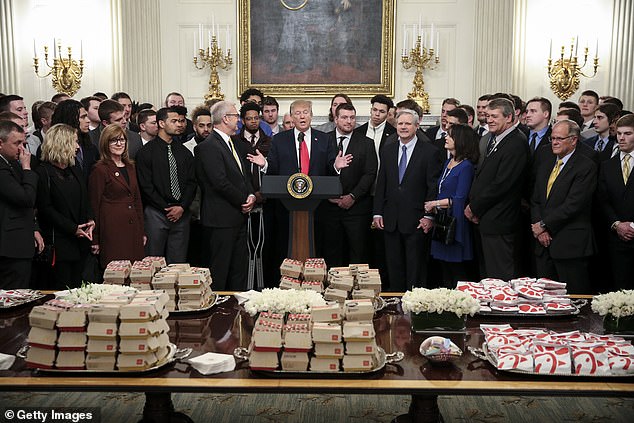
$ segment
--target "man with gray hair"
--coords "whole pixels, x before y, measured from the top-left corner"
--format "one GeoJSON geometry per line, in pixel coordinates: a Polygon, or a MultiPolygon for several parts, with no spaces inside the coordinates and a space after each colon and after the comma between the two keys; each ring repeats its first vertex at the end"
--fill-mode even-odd
{"type": "Polygon", "coordinates": [[[484,161],[478,166],[470,194],[470,203],[465,209],[465,217],[476,225],[476,231],[480,236],[480,243],[476,242],[476,249],[481,255],[480,271],[481,276],[508,280],[516,277],[517,267],[515,262],[522,192],[526,176],[526,171],[530,156],[527,138],[521,131],[514,126],[514,105],[510,100],[499,98],[490,101],[487,107],[487,122],[490,135],[487,142],[484,161]]]}
{"type": "Polygon", "coordinates": [[[396,291],[404,291],[413,287],[427,285],[427,261],[429,254],[429,233],[432,228],[432,221],[428,216],[424,216],[423,202],[436,199],[437,191],[437,181],[441,168],[440,151],[430,143],[419,140],[416,134],[419,124],[419,115],[413,110],[405,109],[396,114],[398,141],[385,144],[381,151],[380,162],[373,208],[373,224],[380,230],[384,231],[387,268],[390,282],[390,289],[396,291]]]}
{"type": "Polygon", "coordinates": [[[242,291],[247,289],[248,254],[247,245],[247,218],[256,200],[251,182],[250,163],[245,159],[247,152],[241,143],[234,143],[230,137],[236,133],[240,116],[234,103],[227,101],[221,101],[212,106],[211,112],[214,129],[208,137],[194,148],[196,174],[202,195],[201,204],[201,220],[203,227],[203,250],[210,252],[209,262],[215,290],[233,290],[242,291]]]}
{"type": "Polygon", "coordinates": [[[588,265],[588,258],[595,253],[595,242],[591,222],[592,201],[597,182],[597,165],[585,155],[576,150],[581,130],[575,122],[568,120],[563,120],[556,123],[552,129],[551,143],[552,153],[548,158],[537,163],[535,171],[536,178],[531,200],[531,227],[533,235],[538,241],[536,250],[537,276],[567,282],[568,293],[583,294],[594,292],[589,280],[588,265]]]}

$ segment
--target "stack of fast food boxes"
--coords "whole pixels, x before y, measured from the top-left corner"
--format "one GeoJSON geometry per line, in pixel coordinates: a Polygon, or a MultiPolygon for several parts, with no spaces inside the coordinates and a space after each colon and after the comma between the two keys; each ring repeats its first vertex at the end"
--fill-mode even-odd
{"type": "Polygon", "coordinates": [[[269,370],[335,372],[372,371],[377,364],[376,356],[378,352],[373,323],[374,306],[371,299],[347,300],[342,304],[332,301],[323,306],[313,307],[310,314],[291,314],[284,315],[275,313],[261,312],[256,320],[250,347],[250,368],[257,370],[269,370]]]}
{"type": "Polygon", "coordinates": [[[51,300],[43,305],[34,307],[29,315],[30,329],[28,340],[29,347],[26,360],[27,366],[33,368],[69,370],[128,371],[145,370],[161,363],[170,353],[168,332],[169,328],[166,321],[168,314],[165,306],[169,299],[168,294],[158,291],[135,291],[131,290],[103,297],[99,304],[74,304],[61,300],[51,300]]]}
{"type": "Polygon", "coordinates": [[[328,270],[328,286],[324,293],[324,298],[327,300],[343,301],[348,298],[355,299],[371,299],[379,295],[381,291],[381,278],[378,269],[370,269],[368,264],[352,264],[346,267],[334,267],[328,270]]]}
{"type": "Polygon", "coordinates": [[[205,307],[210,303],[213,293],[211,288],[212,282],[210,270],[207,268],[191,267],[188,263],[171,264],[167,266],[163,257],[153,257],[149,256],[132,264],[128,261],[113,261],[109,263],[104,273],[104,283],[124,285],[129,283],[131,287],[141,290],[148,290],[152,289],[164,291],[169,297],[166,307],[168,311],[177,311],[197,310],[205,307]]]}
{"type": "Polygon", "coordinates": [[[309,258],[304,262],[297,260],[287,258],[282,263],[280,267],[281,278],[279,287],[283,289],[303,289],[312,290],[321,293],[325,290],[323,284],[325,280],[327,271],[326,264],[323,258],[309,258]]]}

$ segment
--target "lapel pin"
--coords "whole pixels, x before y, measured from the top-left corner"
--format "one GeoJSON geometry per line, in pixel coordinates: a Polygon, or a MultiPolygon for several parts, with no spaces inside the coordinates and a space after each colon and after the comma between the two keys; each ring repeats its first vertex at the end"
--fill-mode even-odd
{"type": "Polygon", "coordinates": [[[120,175],[118,171],[117,171],[113,174],[118,177],[120,175]]]}

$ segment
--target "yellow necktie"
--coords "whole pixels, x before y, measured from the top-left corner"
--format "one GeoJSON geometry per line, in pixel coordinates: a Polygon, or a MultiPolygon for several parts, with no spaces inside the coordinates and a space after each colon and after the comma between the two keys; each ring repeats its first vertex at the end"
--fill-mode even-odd
{"type": "Polygon", "coordinates": [[[563,164],[563,160],[559,159],[560,160],[557,160],[556,164],[551,173],[548,180],[547,185],[546,197],[548,198],[552,187],[554,183],[560,172],[561,167],[563,164]]]}
{"type": "Polygon", "coordinates": [[[229,143],[232,154],[241,172],[243,172],[242,167],[241,161],[238,156],[236,152],[235,146],[232,139],[230,137],[229,139],[229,143]]]}
{"type": "Polygon", "coordinates": [[[630,159],[631,157],[629,153],[626,153],[623,158],[622,174],[623,176],[624,183],[627,184],[631,171],[630,163],[630,159]]]}

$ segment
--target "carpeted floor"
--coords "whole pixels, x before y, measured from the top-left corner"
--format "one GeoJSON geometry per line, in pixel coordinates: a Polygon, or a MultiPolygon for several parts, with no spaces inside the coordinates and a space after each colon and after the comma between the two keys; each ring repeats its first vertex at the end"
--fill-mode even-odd
{"type": "MultiPolygon", "coordinates": [[[[173,394],[172,398],[176,409],[190,416],[195,422],[234,423],[276,423],[313,422],[344,423],[389,422],[396,416],[407,412],[410,400],[408,396],[376,395],[320,395],[208,394],[173,394]]],[[[631,422],[634,410],[634,398],[537,397],[480,397],[440,396],[439,406],[445,422],[484,422],[488,423],[517,422],[602,422],[610,423],[631,422]]],[[[116,422],[120,423],[135,422],[141,419],[145,396],[139,393],[4,393],[0,394],[0,407],[101,407],[102,423],[116,422]]]]}

